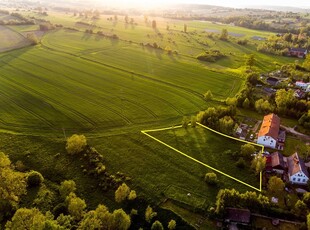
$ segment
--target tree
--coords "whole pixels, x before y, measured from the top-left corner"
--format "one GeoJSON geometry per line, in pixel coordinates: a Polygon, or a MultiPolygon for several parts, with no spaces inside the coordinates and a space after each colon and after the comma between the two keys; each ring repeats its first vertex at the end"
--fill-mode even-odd
{"type": "Polygon", "coordinates": [[[187,33],[187,24],[184,24],[184,32],[187,33]]]}
{"type": "Polygon", "coordinates": [[[231,106],[236,106],[237,104],[237,98],[233,97],[234,98],[230,98],[228,97],[225,101],[226,105],[231,106]]]}
{"type": "Polygon", "coordinates": [[[310,229],[310,212],[307,216],[307,229],[310,229]]]}
{"type": "Polygon", "coordinates": [[[130,216],[125,213],[122,209],[118,209],[113,212],[111,221],[112,225],[112,228],[110,229],[126,230],[130,227],[131,223],[131,221],[130,216]]]}
{"type": "Polygon", "coordinates": [[[301,200],[298,200],[295,205],[294,208],[295,213],[299,216],[301,215],[305,215],[306,214],[308,209],[306,204],[301,200]]]}
{"type": "Polygon", "coordinates": [[[241,146],[241,154],[243,157],[250,158],[250,156],[254,154],[256,150],[254,146],[251,144],[247,143],[247,144],[241,146]]]}
{"type": "Polygon", "coordinates": [[[268,186],[267,186],[269,191],[274,194],[279,195],[283,192],[285,185],[281,178],[278,178],[277,176],[274,176],[270,177],[270,178],[268,182],[268,186]]]}
{"type": "Polygon", "coordinates": [[[186,129],[188,127],[189,121],[188,117],[186,116],[184,116],[182,120],[182,127],[186,129]]]}
{"type": "Polygon", "coordinates": [[[221,40],[226,41],[228,40],[228,33],[227,29],[222,29],[222,31],[220,37],[221,40]]]}
{"type": "Polygon", "coordinates": [[[75,134],[73,135],[67,139],[66,149],[69,154],[76,154],[81,152],[85,149],[87,145],[87,141],[85,136],[83,135],[79,135],[75,134]]]}
{"type": "Polygon", "coordinates": [[[196,124],[197,120],[196,116],[192,116],[191,119],[191,126],[192,128],[196,127],[196,124]]]}
{"type": "Polygon", "coordinates": [[[119,203],[120,203],[125,200],[126,200],[126,199],[130,194],[130,189],[124,182],[123,184],[119,186],[117,190],[115,192],[115,201],[119,203]]]}
{"type": "Polygon", "coordinates": [[[209,184],[210,185],[216,185],[218,182],[217,176],[216,174],[212,172],[213,173],[206,173],[205,176],[205,182],[209,184]]]}
{"type": "Polygon", "coordinates": [[[224,133],[227,134],[231,134],[233,131],[235,124],[234,120],[229,116],[226,116],[220,119],[219,120],[219,130],[224,133]]]}
{"type": "Polygon", "coordinates": [[[45,178],[41,175],[42,174],[36,171],[31,171],[28,173],[27,180],[28,186],[32,187],[39,186],[42,182],[43,184],[44,179],[45,178]]]}
{"type": "Polygon", "coordinates": [[[152,23],[152,28],[155,29],[157,28],[157,24],[156,20],[153,20],[152,23]]]}
{"type": "Polygon", "coordinates": [[[303,63],[303,67],[307,69],[308,70],[310,70],[310,56],[309,53],[306,57],[305,61],[303,63]]]}
{"type": "Polygon", "coordinates": [[[145,220],[149,223],[150,223],[152,219],[156,216],[157,216],[157,212],[154,212],[152,208],[151,206],[150,208],[149,204],[147,208],[146,207],[145,216],[145,220]]]}
{"type": "Polygon", "coordinates": [[[111,226],[112,225],[111,221],[112,215],[109,211],[107,207],[103,205],[98,205],[98,207],[94,210],[88,212],[84,215],[82,220],[80,222],[78,228],[80,230],[87,230],[92,229],[90,230],[101,229],[107,229],[107,226],[111,226]]]}
{"type": "Polygon", "coordinates": [[[291,90],[286,91],[285,89],[281,89],[276,92],[275,100],[279,113],[281,113],[285,114],[287,111],[287,107],[293,103],[295,99],[294,95],[294,91],[290,89],[291,90]]]}
{"type": "Polygon", "coordinates": [[[255,64],[256,60],[254,54],[251,54],[246,57],[245,65],[250,67],[251,70],[252,68],[255,64]]]}
{"type": "Polygon", "coordinates": [[[212,92],[209,90],[203,95],[203,96],[206,101],[212,100],[213,96],[212,92]]]}
{"type": "Polygon", "coordinates": [[[76,194],[71,192],[67,198],[66,197],[66,202],[68,206],[68,212],[77,220],[81,220],[84,214],[84,209],[86,208],[86,204],[84,200],[76,196],[76,194]]]}
{"type": "Polygon", "coordinates": [[[266,165],[266,158],[261,154],[263,153],[260,153],[254,157],[252,161],[251,167],[255,170],[256,174],[258,174],[264,170],[266,165]]]}
{"type": "Polygon", "coordinates": [[[160,221],[156,220],[153,224],[152,223],[151,230],[164,230],[163,226],[160,221]]]}
{"type": "Polygon", "coordinates": [[[19,202],[19,197],[22,195],[26,194],[26,185],[27,187],[26,178],[26,174],[13,170],[9,157],[2,152],[0,152],[0,200],[2,199],[10,202],[13,204],[15,204],[19,202]]]}
{"type": "Polygon", "coordinates": [[[245,98],[245,99],[242,104],[242,107],[248,109],[250,106],[250,102],[248,98],[245,98]]]}
{"type": "Polygon", "coordinates": [[[310,192],[308,192],[304,194],[303,197],[303,201],[308,207],[309,209],[310,207],[310,192]]]}
{"type": "Polygon", "coordinates": [[[34,229],[43,230],[45,225],[46,218],[38,209],[34,208],[30,209],[25,208],[21,208],[17,210],[12,218],[12,220],[7,222],[5,227],[9,230],[30,229],[34,229]]]}
{"type": "Polygon", "coordinates": [[[128,15],[125,15],[125,23],[127,24],[129,22],[129,18],[128,15]]]}
{"type": "Polygon", "coordinates": [[[132,200],[136,199],[137,195],[136,196],[136,191],[135,190],[131,190],[128,196],[128,200],[132,200]]]}
{"type": "Polygon", "coordinates": [[[61,184],[59,188],[60,195],[64,198],[66,198],[70,193],[74,193],[76,190],[76,183],[72,180],[66,180],[62,182],[61,183],[61,184]]]}
{"type": "Polygon", "coordinates": [[[273,106],[267,101],[269,100],[260,99],[256,101],[255,104],[255,109],[260,113],[268,113],[272,111],[273,111],[273,106]]]}
{"type": "Polygon", "coordinates": [[[176,221],[174,220],[170,220],[168,224],[168,228],[169,230],[173,230],[176,229],[176,221]]]}
{"type": "Polygon", "coordinates": [[[238,161],[237,160],[236,165],[237,167],[242,169],[245,168],[246,164],[245,159],[244,161],[243,157],[240,157],[238,161]]]}
{"type": "Polygon", "coordinates": [[[27,33],[27,39],[32,43],[30,44],[35,45],[39,44],[39,40],[37,36],[35,35],[37,34],[31,33],[27,33]]]}

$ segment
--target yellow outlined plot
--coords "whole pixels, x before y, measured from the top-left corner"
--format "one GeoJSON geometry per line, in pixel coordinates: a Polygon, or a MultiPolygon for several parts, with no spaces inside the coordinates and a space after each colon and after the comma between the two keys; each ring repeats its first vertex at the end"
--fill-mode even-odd
{"type": "MultiPolygon", "coordinates": [[[[262,172],[260,172],[260,186],[261,187],[257,188],[238,179],[215,168],[196,159],[173,147],[162,141],[149,134],[151,132],[155,132],[180,128],[183,126],[172,126],[174,127],[162,128],[161,129],[145,130],[141,131],[143,134],[149,137],[163,145],[188,158],[195,162],[200,164],[216,172],[236,181],[253,189],[260,192],[262,191],[262,172]]],[[[262,148],[262,152],[264,152],[264,147],[265,146],[254,143],[243,140],[229,136],[212,129],[197,122],[196,123],[196,124],[208,130],[217,134],[237,141],[246,143],[254,145],[262,148]]]]}

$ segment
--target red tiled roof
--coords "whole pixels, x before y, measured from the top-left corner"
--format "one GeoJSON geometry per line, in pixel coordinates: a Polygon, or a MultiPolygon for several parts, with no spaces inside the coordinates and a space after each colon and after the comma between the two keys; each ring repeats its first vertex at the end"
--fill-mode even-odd
{"type": "Polygon", "coordinates": [[[301,171],[309,178],[309,174],[305,165],[304,161],[300,158],[299,157],[297,153],[294,153],[293,155],[287,158],[288,168],[288,172],[290,176],[292,176],[301,171]]]}
{"type": "Polygon", "coordinates": [[[275,139],[276,141],[278,138],[278,137],[280,126],[280,119],[277,115],[273,114],[270,114],[265,116],[262,123],[261,128],[258,134],[258,137],[263,136],[269,136],[275,139]]]}
{"type": "Polygon", "coordinates": [[[275,152],[271,154],[271,166],[274,167],[280,166],[281,167],[284,169],[285,168],[285,164],[284,159],[282,154],[278,152],[275,152]]]}

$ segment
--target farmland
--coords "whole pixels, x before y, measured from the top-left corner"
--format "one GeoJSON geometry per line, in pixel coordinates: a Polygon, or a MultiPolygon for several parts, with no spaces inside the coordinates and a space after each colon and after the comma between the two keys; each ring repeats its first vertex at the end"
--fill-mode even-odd
{"type": "MultiPolygon", "coordinates": [[[[103,196],[96,179],[81,170],[83,158],[68,156],[65,149],[66,138],[75,133],[83,134],[87,137],[89,146],[95,147],[103,157],[105,166],[112,174],[123,173],[129,178],[128,185],[137,191],[138,197],[142,197],[150,203],[158,205],[165,201],[174,206],[170,201],[182,202],[194,209],[204,210],[214,203],[218,191],[222,188],[235,188],[242,193],[251,189],[247,186],[222,175],[218,175],[219,182],[217,186],[210,186],[204,180],[205,174],[211,170],[184,157],[144,135],[139,131],[153,128],[166,127],[179,124],[184,116],[191,116],[212,106],[223,105],[226,98],[235,96],[244,87],[246,67],[244,63],[248,54],[253,54],[257,60],[254,69],[260,71],[270,71],[276,68],[275,62],[282,64],[293,62],[292,58],[259,53],[256,48],[259,41],[251,40],[252,36],[268,37],[271,33],[208,22],[186,21],[188,31],[183,33],[184,21],[154,18],[157,22],[157,28],[153,29],[151,23],[140,16],[135,17],[132,25],[126,25],[120,15],[117,22],[109,19],[112,15],[102,15],[97,21],[62,12],[48,12],[48,16],[43,16],[26,10],[23,15],[63,25],[46,32],[39,31],[39,25],[0,26],[0,35],[4,34],[4,40],[0,44],[0,150],[9,154],[13,162],[20,160],[25,164],[27,169],[37,170],[51,183],[59,183],[67,178],[76,181],[80,196],[85,199],[90,208],[94,209],[101,202],[113,209],[120,208],[121,204],[114,202],[114,191],[109,191],[103,196]],[[198,61],[197,55],[212,49],[221,51],[225,57],[215,62],[198,61]],[[26,37],[27,32],[40,33],[39,44],[32,47],[26,37]],[[220,40],[218,35],[224,27],[230,31],[229,41],[220,40]],[[212,100],[206,101],[203,96],[209,89],[213,95],[212,100]],[[239,37],[248,39],[248,44],[242,45],[236,43],[239,37]],[[214,31],[211,37],[208,31],[214,31]]],[[[179,129],[153,133],[155,137],[199,160],[255,187],[259,187],[259,179],[248,166],[243,169],[236,168],[235,159],[226,151],[239,152],[241,144],[196,126],[197,128],[179,129]]]]}
{"type": "MultiPolygon", "coordinates": [[[[80,18],[62,14],[56,13],[46,18],[65,25],[74,27],[81,31],[69,29],[60,29],[49,32],[42,38],[41,45],[11,52],[1,55],[1,93],[3,98],[1,102],[6,111],[0,114],[2,129],[25,133],[55,133],[59,135],[65,130],[69,133],[80,132],[87,133],[99,133],[110,128],[132,126],[149,122],[156,122],[179,117],[205,109],[211,104],[203,101],[202,96],[207,90],[211,90],[214,96],[213,104],[235,95],[243,85],[242,70],[244,55],[253,51],[259,55],[257,67],[263,69],[271,69],[275,67],[270,64],[274,58],[263,54],[259,54],[255,51],[255,45],[241,46],[233,42],[213,41],[204,37],[202,28],[206,27],[215,28],[213,24],[194,22],[196,26],[189,27],[189,31],[194,29],[200,31],[198,34],[187,34],[180,32],[181,22],[175,20],[169,23],[175,26],[172,31],[165,31],[166,21],[158,18],[158,29],[162,35],[143,22],[141,18],[136,18],[138,25],[133,28],[124,28],[121,20],[116,24],[103,19],[95,22],[91,28],[119,36],[120,39],[107,38],[96,34],[88,34],[83,31],[90,27],[74,23],[80,18]],[[228,57],[216,63],[206,63],[196,60],[195,56],[203,51],[207,47],[199,42],[202,38],[206,39],[206,43],[214,43],[214,49],[224,50],[228,57]],[[140,45],[141,42],[148,43],[156,42],[162,47],[171,46],[172,50],[177,49],[179,53],[168,55],[166,51],[140,45]]],[[[10,29],[14,29],[19,32],[32,31],[35,26],[11,26],[10,29]]],[[[280,56],[276,61],[286,63],[288,59],[280,56]]],[[[249,31],[242,29],[239,33],[245,33],[249,31]]],[[[248,34],[252,36],[256,32],[252,31],[248,34]]],[[[239,32],[234,27],[233,32],[239,32]]],[[[257,34],[262,35],[262,31],[257,34]]]]}
{"type": "Polygon", "coordinates": [[[24,37],[20,34],[6,27],[0,25],[0,35],[1,39],[0,48],[0,52],[2,52],[10,50],[19,48],[30,45],[30,42],[24,37]]]}

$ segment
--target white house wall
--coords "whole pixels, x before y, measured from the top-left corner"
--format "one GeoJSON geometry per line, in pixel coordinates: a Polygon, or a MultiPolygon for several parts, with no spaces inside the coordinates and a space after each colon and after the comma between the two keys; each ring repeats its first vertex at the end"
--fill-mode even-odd
{"type": "Polygon", "coordinates": [[[303,172],[299,172],[291,176],[290,177],[290,182],[296,184],[307,184],[307,182],[309,179],[303,172]]]}
{"type": "Polygon", "coordinates": [[[266,147],[274,148],[275,150],[277,142],[274,138],[273,138],[269,136],[260,136],[262,137],[258,137],[257,143],[265,146],[266,147]]]}

